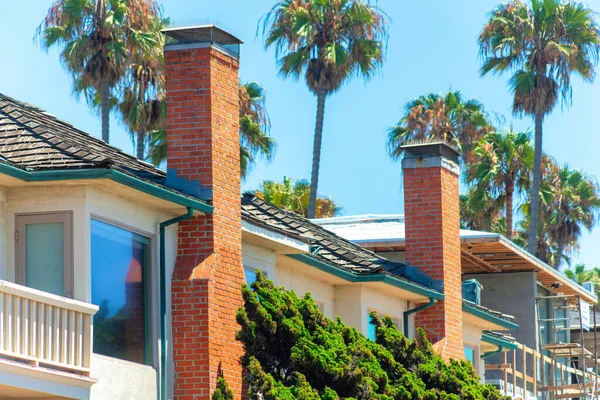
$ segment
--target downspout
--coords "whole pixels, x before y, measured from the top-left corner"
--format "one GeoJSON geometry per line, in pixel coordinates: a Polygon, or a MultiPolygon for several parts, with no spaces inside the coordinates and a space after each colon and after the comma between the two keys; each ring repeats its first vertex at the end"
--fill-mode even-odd
{"type": "Polygon", "coordinates": [[[436,300],[432,297],[429,298],[429,303],[428,303],[406,311],[403,314],[404,335],[408,338],[408,327],[409,317],[410,315],[419,311],[430,307],[434,305],[436,300]]]}
{"type": "Polygon", "coordinates": [[[498,346],[498,350],[490,352],[484,353],[481,357],[481,359],[485,359],[487,358],[503,352],[504,350],[503,346],[498,346]]]}
{"type": "Polygon", "coordinates": [[[161,342],[160,357],[161,355],[160,367],[160,382],[161,400],[167,400],[167,339],[166,335],[167,329],[166,291],[167,278],[166,274],[165,235],[165,228],[176,223],[189,219],[193,216],[193,209],[188,206],[186,214],[174,218],[160,223],[160,264],[159,268],[160,284],[160,292],[161,336],[160,344],[161,342]]]}

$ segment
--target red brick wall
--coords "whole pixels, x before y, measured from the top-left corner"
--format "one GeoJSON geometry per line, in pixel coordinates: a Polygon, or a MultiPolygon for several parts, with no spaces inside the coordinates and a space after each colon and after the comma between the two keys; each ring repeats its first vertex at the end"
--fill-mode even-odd
{"type": "Polygon", "coordinates": [[[239,361],[243,348],[235,339],[235,333],[239,328],[235,320],[236,309],[242,304],[240,290],[244,277],[241,256],[241,233],[239,132],[238,61],[212,48],[173,50],[165,48],[167,90],[167,167],[176,170],[179,177],[200,181],[202,186],[212,188],[214,212],[208,216],[200,216],[179,224],[178,255],[172,281],[172,312],[173,358],[175,370],[174,399],[208,399],[215,387],[218,374],[222,374],[235,392],[237,398],[241,397],[242,371],[239,361]]]}
{"type": "Polygon", "coordinates": [[[404,168],[404,193],[406,236],[406,260],[410,265],[415,266],[434,279],[443,280],[445,299],[434,306],[416,313],[416,326],[424,328],[429,338],[446,360],[451,358],[464,359],[462,336],[462,307],[459,198],[459,184],[457,174],[441,167],[431,167],[427,168],[404,168]]]}

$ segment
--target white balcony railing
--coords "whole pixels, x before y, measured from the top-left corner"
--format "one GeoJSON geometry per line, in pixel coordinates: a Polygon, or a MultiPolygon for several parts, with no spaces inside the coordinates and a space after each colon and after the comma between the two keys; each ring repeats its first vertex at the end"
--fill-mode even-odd
{"type": "Polygon", "coordinates": [[[94,305],[58,296],[9,282],[0,280],[0,358],[23,362],[36,366],[41,366],[89,376],[90,361],[92,350],[92,318],[99,308],[94,305]]]}

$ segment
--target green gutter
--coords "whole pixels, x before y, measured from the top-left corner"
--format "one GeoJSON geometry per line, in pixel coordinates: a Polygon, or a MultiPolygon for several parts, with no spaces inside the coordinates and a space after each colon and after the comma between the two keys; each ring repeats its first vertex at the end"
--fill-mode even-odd
{"type": "Polygon", "coordinates": [[[127,186],[158,198],[189,208],[206,213],[212,213],[213,207],[201,201],[180,194],[121,172],[109,169],[90,169],[68,170],[40,171],[27,171],[4,164],[0,163],[0,173],[10,176],[23,181],[30,181],[34,182],[47,181],[55,181],[85,179],[108,179],[127,186]]]}
{"type": "Polygon", "coordinates": [[[406,311],[403,314],[403,318],[404,334],[407,338],[408,337],[409,331],[409,316],[412,314],[432,306],[436,303],[434,298],[430,298],[428,303],[414,308],[406,311]]]}
{"type": "Polygon", "coordinates": [[[505,328],[511,330],[518,328],[518,324],[508,321],[485,312],[475,307],[468,304],[463,301],[462,309],[466,312],[475,316],[483,319],[505,328]]]}
{"type": "Polygon", "coordinates": [[[514,350],[518,348],[518,344],[501,339],[484,333],[481,339],[483,342],[498,346],[504,349],[510,350],[514,350]]]}
{"type": "Polygon", "coordinates": [[[318,260],[306,254],[288,254],[287,256],[294,259],[328,273],[353,283],[382,282],[399,288],[431,299],[440,300],[444,300],[444,294],[393,276],[388,274],[358,275],[333,266],[324,262],[318,260]]]}
{"type": "Polygon", "coordinates": [[[504,351],[504,347],[499,345],[498,350],[490,352],[487,352],[482,355],[481,354],[481,359],[486,359],[497,354],[499,354],[503,352],[504,351]]]}
{"type": "Polygon", "coordinates": [[[166,288],[167,282],[171,281],[167,279],[166,266],[166,257],[165,253],[166,249],[165,234],[166,227],[193,217],[193,208],[188,208],[187,213],[166,221],[160,223],[160,260],[159,264],[160,288],[160,307],[161,321],[160,330],[161,334],[160,339],[160,348],[161,352],[160,367],[160,400],[167,400],[167,332],[168,326],[167,311],[166,288]]]}

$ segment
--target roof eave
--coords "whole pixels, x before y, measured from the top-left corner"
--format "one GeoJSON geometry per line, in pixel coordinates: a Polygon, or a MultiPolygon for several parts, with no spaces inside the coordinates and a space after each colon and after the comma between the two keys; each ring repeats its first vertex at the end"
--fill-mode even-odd
{"type": "Polygon", "coordinates": [[[497,326],[507,330],[512,330],[518,328],[519,325],[515,323],[498,317],[488,313],[470,305],[463,301],[462,310],[476,317],[497,325],[497,326]]]}
{"type": "Polygon", "coordinates": [[[54,181],[74,180],[83,179],[109,179],[113,181],[150,195],[170,202],[187,208],[191,208],[202,213],[212,214],[214,207],[199,200],[196,200],[121,172],[111,169],[88,169],[66,170],[38,171],[26,171],[4,163],[0,163],[0,173],[13,177],[22,181],[31,182],[54,181]]]}
{"type": "Polygon", "coordinates": [[[382,282],[399,288],[428,298],[432,298],[436,300],[444,300],[444,294],[398,278],[392,275],[379,273],[366,275],[359,275],[342,269],[321,261],[306,254],[288,254],[287,256],[301,262],[314,267],[350,282],[355,283],[382,282]]]}
{"type": "Polygon", "coordinates": [[[483,333],[482,336],[481,341],[487,343],[500,347],[504,348],[505,349],[514,350],[518,348],[518,344],[513,342],[511,342],[483,333]]]}

